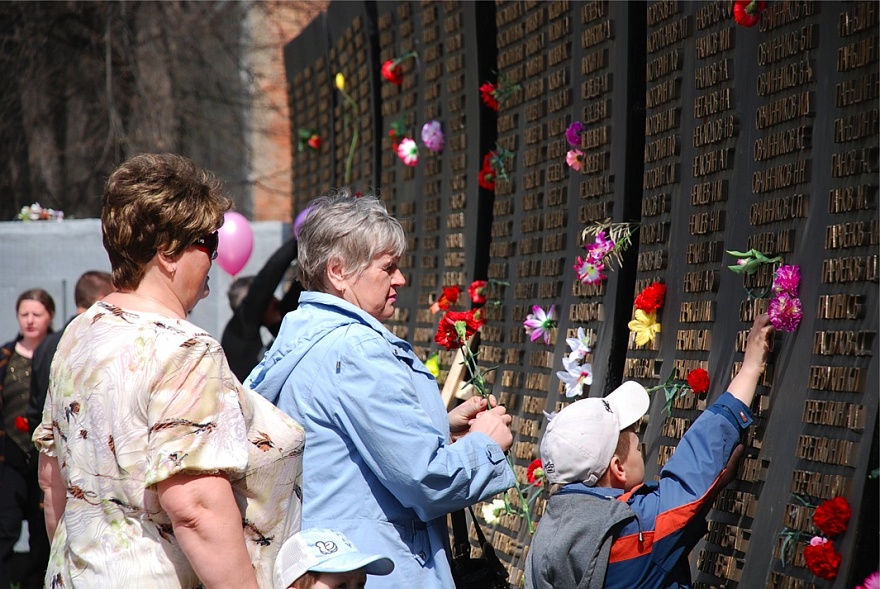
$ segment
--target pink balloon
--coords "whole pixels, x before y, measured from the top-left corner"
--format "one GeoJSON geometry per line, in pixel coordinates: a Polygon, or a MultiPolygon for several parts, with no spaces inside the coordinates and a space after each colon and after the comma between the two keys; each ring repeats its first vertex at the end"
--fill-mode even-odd
{"type": "Polygon", "coordinates": [[[219,236],[218,253],[216,261],[219,266],[228,273],[233,276],[239,273],[245,266],[251,255],[253,247],[253,232],[248,220],[238,212],[232,211],[225,213],[225,222],[218,231],[219,236]]]}

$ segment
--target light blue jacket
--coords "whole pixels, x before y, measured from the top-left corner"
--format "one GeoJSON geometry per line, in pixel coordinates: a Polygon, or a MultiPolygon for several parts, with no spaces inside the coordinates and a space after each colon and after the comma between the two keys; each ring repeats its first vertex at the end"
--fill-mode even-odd
{"type": "Polygon", "coordinates": [[[410,587],[448,589],[454,586],[446,554],[448,543],[446,514],[492,496],[512,486],[516,482],[501,449],[489,436],[474,432],[450,444],[448,419],[435,379],[414,353],[411,346],[362,310],[333,295],[306,291],[301,295],[298,309],[286,316],[274,345],[244,383],[301,423],[307,432],[303,469],[303,528],[326,527],[344,532],[361,551],[384,554],[395,562],[395,571],[389,576],[368,576],[368,588],[410,587]]]}

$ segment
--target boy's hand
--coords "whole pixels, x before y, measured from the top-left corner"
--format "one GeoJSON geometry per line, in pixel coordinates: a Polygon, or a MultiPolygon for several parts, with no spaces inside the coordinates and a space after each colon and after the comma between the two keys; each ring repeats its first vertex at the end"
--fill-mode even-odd
{"type": "Polygon", "coordinates": [[[775,328],[771,325],[767,314],[762,314],[755,317],[752,327],[748,335],[743,363],[743,369],[749,369],[756,370],[758,374],[762,374],[764,370],[772,339],[775,328]]]}

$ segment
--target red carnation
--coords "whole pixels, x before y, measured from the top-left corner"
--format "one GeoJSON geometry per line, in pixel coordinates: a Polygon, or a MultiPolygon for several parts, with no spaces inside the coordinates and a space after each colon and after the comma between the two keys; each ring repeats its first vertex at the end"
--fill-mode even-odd
{"type": "Polygon", "coordinates": [[[485,304],[487,302],[486,289],[488,282],[484,280],[475,280],[468,288],[468,292],[471,299],[474,304],[479,305],[485,304]]]}
{"type": "Polygon", "coordinates": [[[805,546],[804,551],[804,556],[807,568],[816,576],[826,580],[832,580],[836,578],[838,569],[842,559],[840,554],[836,552],[831,542],[826,542],[805,546]]]}
{"type": "Polygon", "coordinates": [[[28,433],[29,431],[29,427],[27,419],[23,416],[16,416],[14,423],[16,429],[21,432],[28,433]]]}
{"type": "Polygon", "coordinates": [[[437,332],[435,335],[435,341],[446,349],[451,350],[461,347],[464,343],[456,329],[457,324],[462,327],[465,332],[465,338],[469,338],[483,325],[482,316],[472,311],[461,312],[449,311],[440,319],[437,332]]]}
{"type": "Polygon", "coordinates": [[[813,522],[822,533],[829,537],[835,537],[846,531],[848,522],[851,516],[851,509],[847,500],[843,497],[836,497],[832,499],[824,501],[815,511],[813,515],[813,522]]]}
{"type": "Polygon", "coordinates": [[[697,368],[690,371],[687,376],[687,382],[693,393],[699,395],[704,394],[708,391],[710,383],[709,376],[706,370],[701,368],[697,368]]]}
{"type": "Polygon", "coordinates": [[[494,191],[496,183],[496,174],[494,170],[488,167],[485,167],[480,170],[478,178],[479,185],[486,190],[494,191]]]}
{"type": "Polygon", "coordinates": [[[497,89],[497,85],[489,82],[485,82],[480,87],[481,98],[486,105],[496,111],[498,110],[499,104],[495,96],[495,92],[497,89]]]}
{"type": "Polygon", "coordinates": [[[541,459],[535,459],[529,465],[526,473],[527,481],[534,486],[541,486],[545,478],[545,473],[541,459]]]}
{"type": "Polygon", "coordinates": [[[766,2],[762,0],[736,0],[733,7],[733,15],[736,23],[746,27],[751,27],[758,23],[762,13],[766,8],[766,2]]]}
{"type": "Polygon", "coordinates": [[[458,300],[461,290],[457,285],[455,286],[447,287],[443,287],[443,292],[436,302],[431,305],[430,309],[432,313],[436,313],[442,310],[447,310],[458,300]]]}
{"type": "Polygon", "coordinates": [[[397,61],[398,60],[386,60],[381,67],[381,74],[385,79],[393,84],[398,85],[402,84],[403,79],[401,70],[397,61]]]}
{"type": "Polygon", "coordinates": [[[320,136],[314,133],[307,141],[307,145],[314,150],[319,150],[322,144],[322,140],[320,136]]]}
{"type": "Polygon", "coordinates": [[[654,282],[637,295],[634,305],[636,309],[640,309],[646,313],[651,313],[656,311],[663,306],[666,292],[666,285],[659,282],[654,282]]]}

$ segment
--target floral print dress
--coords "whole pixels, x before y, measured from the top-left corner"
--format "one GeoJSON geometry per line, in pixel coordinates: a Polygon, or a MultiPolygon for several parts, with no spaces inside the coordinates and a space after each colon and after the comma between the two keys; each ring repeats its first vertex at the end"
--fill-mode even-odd
{"type": "Polygon", "coordinates": [[[224,472],[229,478],[242,513],[243,532],[260,587],[271,588],[274,559],[284,540],[300,528],[303,428],[268,402],[242,387],[235,378],[218,343],[189,322],[152,313],[132,312],[100,301],[70,324],[59,344],[51,372],[51,382],[42,421],[32,438],[41,452],[57,458],[67,490],[66,506],[53,540],[46,585],[50,588],[86,587],[91,588],[148,587],[155,588],[197,588],[201,584],[174,535],[170,520],[159,503],[156,484],[178,473],[201,474],[224,472]]]}

